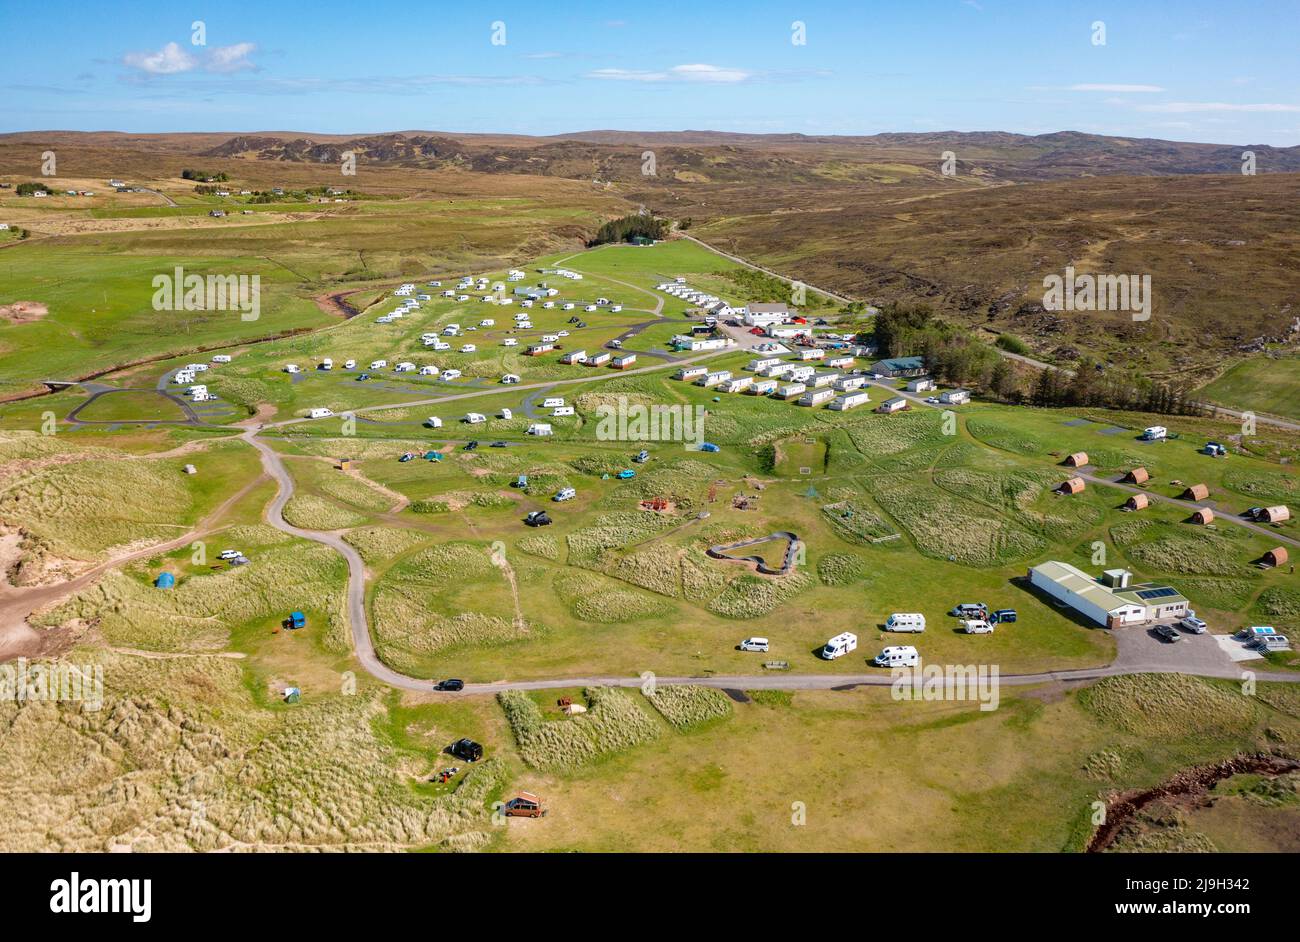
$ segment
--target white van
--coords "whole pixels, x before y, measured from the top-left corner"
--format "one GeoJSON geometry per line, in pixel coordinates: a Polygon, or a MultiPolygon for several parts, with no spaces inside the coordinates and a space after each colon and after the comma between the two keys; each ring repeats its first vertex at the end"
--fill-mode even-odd
{"type": "Polygon", "coordinates": [[[768,639],[756,637],[742,640],[739,645],[740,651],[758,652],[765,653],[769,651],[769,644],[768,639]]]}
{"type": "Polygon", "coordinates": [[[506,338],[503,342],[502,346],[510,347],[519,345],[517,339],[513,338],[506,338]]]}
{"type": "Polygon", "coordinates": [[[344,366],[345,369],[350,370],[354,369],[356,365],[356,361],[353,359],[349,359],[345,361],[344,366]]]}
{"type": "Polygon", "coordinates": [[[1141,438],[1147,441],[1162,441],[1167,439],[1167,428],[1162,426],[1154,426],[1144,429],[1141,438]]]}
{"type": "Polygon", "coordinates": [[[333,362],[331,358],[323,358],[319,365],[319,370],[328,371],[333,369],[333,362]]]}
{"type": "Polygon", "coordinates": [[[284,368],[284,372],[291,374],[296,374],[300,372],[300,368],[295,364],[287,364],[284,368]]]}
{"type": "Polygon", "coordinates": [[[845,632],[830,639],[823,648],[821,654],[824,659],[832,660],[845,655],[855,650],[857,646],[857,639],[855,634],[845,632]]]}
{"type": "Polygon", "coordinates": [[[576,497],[576,490],[571,487],[565,487],[560,490],[553,498],[554,501],[559,502],[570,500],[576,497]]]}
{"type": "Polygon", "coordinates": [[[919,613],[892,613],[885,623],[885,630],[897,632],[924,632],[926,625],[925,615],[919,613]]]}
{"type": "Polygon", "coordinates": [[[916,666],[919,662],[919,654],[915,646],[887,646],[872,660],[875,665],[881,667],[895,667],[916,666]]]}
{"type": "Polygon", "coordinates": [[[962,620],[962,626],[965,633],[970,634],[984,634],[993,633],[995,627],[989,622],[982,619],[962,620]]]}
{"type": "Polygon", "coordinates": [[[332,416],[333,414],[331,410],[327,408],[312,408],[308,416],[313,419],[328,417],[332,416]]]}
{"type": "Polygon", "coordinates": [[[564,417],[573,416],[575,413],[574,407],[570,406],[556,407],[551,413],[552,417],[564,417]]]}
{"type": "Polygon", "coordinates": [[[565,400],[561,397],[548,397],[543,399],[542,404],[543,408],[552,408],[563,407],[565,404],[565,400]]]}

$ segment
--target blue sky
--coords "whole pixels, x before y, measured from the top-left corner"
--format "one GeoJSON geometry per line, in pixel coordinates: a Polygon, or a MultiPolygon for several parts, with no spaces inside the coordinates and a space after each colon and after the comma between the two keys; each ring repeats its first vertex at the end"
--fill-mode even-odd
{"type": "Polygon", "coordinates": [[[55,0],[31,6],[10,1],[0,7],[1,130],[120,130],[134,132],[291,130],[342,134],[411,129],[546,134],[599,128],[862,134],[888,131],[1001,130],[1029,133],[1069,130],[1239,144],[1300,145],[1300,0],[1239,5],[1199,0],[1130,2],[1055,0],[932,0],[712,3],[657,0],[546,3],[314,2],[136,2],[114,5],[55,0]],[[806,44],[792,43],[796,21],[805,25],[806,44]],[[205,44],[194,44],[193,22],[202,21],[205,44]]]}

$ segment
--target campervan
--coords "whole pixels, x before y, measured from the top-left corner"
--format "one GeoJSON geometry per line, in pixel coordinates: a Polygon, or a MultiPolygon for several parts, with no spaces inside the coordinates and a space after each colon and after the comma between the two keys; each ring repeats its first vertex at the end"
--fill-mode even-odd
{"type": "Polygon", "coordinates": [[[897,632],[924,632],[926,625],[925,615],[919,613],[892,613],[885,623],[885,630],[897,632]]]}
{"type": "Polygon", "coordinates": [[[767,638],[754,637],[745,639],[740,642],[739,647],[740,651],[757,652],[765,653],[769,651],[769,643],[767,638]]]}
{"type": "Polygon", "coordinates": [[[845,632],[830,639],[822,649],[821,656],[827,660],[833,660],[856,650],[857,644],[856,634],[845,632]]]}
{"type": "Polygon", "coordinates": [[[919,654],[915,646],[887,646],[872,660],[876,666],[893,668],[898,667],[916,666],[919,662],[919,654]]]}

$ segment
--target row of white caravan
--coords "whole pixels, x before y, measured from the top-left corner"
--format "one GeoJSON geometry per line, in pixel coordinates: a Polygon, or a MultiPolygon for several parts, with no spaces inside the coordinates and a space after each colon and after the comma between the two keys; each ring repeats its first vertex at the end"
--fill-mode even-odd
{"type": "MultiPolygon", "coordinates": [[[[206,363],[196,362],[187,364],[175,371],[170,381],[179,385],[188,385],[187,393],[193,401],[199,402],[206,401],[214,401],[217,397],[209,393],[205,384],[194,384],[197,375],[208,371],[210,365],[206,363]]],[[[228,354],[214,354],[211,359],[211,363],[215,365],[226,364],[232,362],[232,356],[228,354]]]]}
{"type": "MultiPolygon", "coordinates": [[[[915,646],[903,645],[901,646],[887,646],[871,660],[874,665],[880,667],[902,667],[919,665],[920,656],[915,646]]],[[[850,632],[844,632],[828,640],[821,650],[822,659],[835,660],[857,650],[858,642],[856,635],[850,632]]]]}
{"type": "Polygon", "coordinates": [[[766,369],[773,374],[759,377],[734,377],[729,370],[711,370],[706,367],[683,367],[675,374],[678,379],[706,388],[716,388],[722,392],[769,396],[808,407],[824,405],[835,411],[845,411],[870,402],[870,395],[864,388],[866,381],[864,377],[833,372],[818,373],[814,368],[779,362],[766,369]]]}

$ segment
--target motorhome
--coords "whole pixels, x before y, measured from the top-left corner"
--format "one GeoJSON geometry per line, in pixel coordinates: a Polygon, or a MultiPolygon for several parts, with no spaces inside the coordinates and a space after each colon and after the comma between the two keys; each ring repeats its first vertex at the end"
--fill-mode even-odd
{"type": "Polygon", "coordinates": [[[543,408],[555,408],[565,406],[565,400],[560,397],[548,397],[543,400],[542,404],[543,408]]]}
{"type": "Polygon", "coordinates": [[[881,667],[899,667],[916,666],[919,662],[919,654],[915,646],[887,646],[872,660],[875,665],[881,667]]]}
{"type": "Polygon", "coordinates": [[[564,406],[553,409],[552,413],[552,417],[564,417],[573,416],[575,413],[574,407],[570,406],[564,406]]]}
{"type": "Polygon", "coordinates": [[[852,652],[857,648],[857,639],[855,634],[844,632],[830,639],[823,647],[821,655],[825,660],[833,660],[852,652]]]}
{"type": "Polygon", "coordinates": [[[1167,439],[1167,428],[1159,425],[1145,428],[1141,436],[1142,440],[1147,441],[1162,441],[1167,439]]]}
{"type": "Polygon", "coordinates": [[[565,487],[555,494],[552,501],[559,502],[567,501],[576,498],[576,490],[571,487],[565,487]]]}
{"type": "Polygon", "coordinates": [[[925,615],[919,613],[892,613],[886,621],[884,630],[896,632],[924,632],[926,625],[925,615]]]}
{"type": "Polygon", "coordinates": [[[993,624],[986,620],[982,619],[971,619],[962,621],[962,627],[964,632],[968,634],[980,634],[993,633],[994,629],[993,624]]]}
{"type": "Polygon", "coordinates": [[[315,419],[320,418],[329,417],[333,415],[332,410],[325,408],[312,408],[309,413],[309,418],[315,419]]]}

